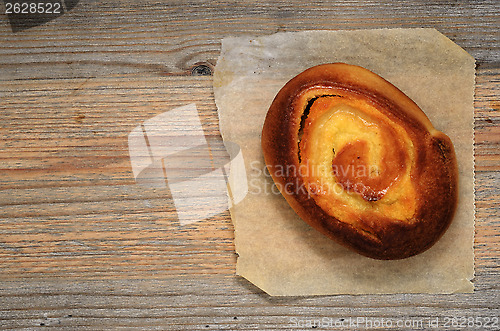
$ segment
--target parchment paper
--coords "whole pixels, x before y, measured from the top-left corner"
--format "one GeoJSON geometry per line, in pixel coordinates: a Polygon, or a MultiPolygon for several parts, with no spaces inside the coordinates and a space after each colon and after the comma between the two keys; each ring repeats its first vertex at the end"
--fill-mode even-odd
{"type": "Polygon", "coordinates": [[[246,170],[246,178],[231,176],[231,187],[237,187],[238,182],[246,179],[248,184],[246,197],[230,209],[235,228],[235,247],[239,255],[236,272],[269,294],[278,296],[379,293],[448,293],[473,291],[474,262],[473,247],[474,226],[473,127],[473,101],[475,70],[475,60],[461,48],[434,29],[382,29],[350,31],[311,31],[292,33],[284,33],[254,38],[228,38],[223,40],[221,53],[214,75],[214,92],[220,120],[220,128],[223,139],[240,145],[246,170]],[[456,215],[448,231],[431,249],[417,256],[402,260],[380,261],[358,255],[328,239],[302,221],[279,193],[265,168],[260,142],[261,132],[266,113],[275,95],[288,80],[311,66],[332,62],[343,62],[362,66],[380,75],[402,90],[422,108],[437,129],[446,133],[454,143],[459,165],[459,201],[456,215]]]}

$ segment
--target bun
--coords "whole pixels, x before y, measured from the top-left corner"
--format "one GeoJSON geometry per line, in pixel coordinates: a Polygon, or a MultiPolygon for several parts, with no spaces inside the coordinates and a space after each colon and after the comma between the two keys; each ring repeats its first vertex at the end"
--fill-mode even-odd
{"type": "Polygon", "coordinates": [[[267,114],[262,133],[262,146],[266,165],[276,185],[290,205],[303,220],[328,237],[361,254],[376,259],[402,259],[421,253],[433,245],[447,229],[453,217],[457,202],[458,169],[453,144],[445,134],[436,130],[421,109],[406,95],[386,80],[362,67],[340,63],[334,63],[312,67],[290,80],[277,94],[267,114]]]}

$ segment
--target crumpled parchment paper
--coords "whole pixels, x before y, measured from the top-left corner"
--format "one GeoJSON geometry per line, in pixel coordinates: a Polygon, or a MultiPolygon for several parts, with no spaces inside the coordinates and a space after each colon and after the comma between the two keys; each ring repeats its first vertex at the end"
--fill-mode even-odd
{"type": "Polygon", "coordinates": [[[270,36],[225,38],[222,42],[222,50],[214,75],[214,92],[220,120],[220,129],[223,139],[239,145],[243,156],[246,175],[230,177],[230,187],[241,196],[241,189],[246,190],[244,199],[230,208],[231,215],[235,228],[235,245],[238,256],[236,272],[269,294],[283,296],[310,295],[382,293],[448,293],[473,291],[474,261],[473,249],[474,219],[473,101],[475,73],[475,61],[468,53],[434,29],[378,29],[350,31],[311,31],[275,34],[270,36]],[[437,129],[446,133],[454,143],[459,165],[459,204],[453,223],[443,237],[428,251],[408,259],[392,261],[378,261],[354,253],[318,233],[299,218],[278,191],[265,168],[260,142],[262,126],[268,109],[275,95],[287,81],[304,70],[315,65],[333,62],[343,62],[362,66],[384,77],[414,100],[427,115],[437,129]],[[237,185],[245,180],[246,185],[237,185]]]}

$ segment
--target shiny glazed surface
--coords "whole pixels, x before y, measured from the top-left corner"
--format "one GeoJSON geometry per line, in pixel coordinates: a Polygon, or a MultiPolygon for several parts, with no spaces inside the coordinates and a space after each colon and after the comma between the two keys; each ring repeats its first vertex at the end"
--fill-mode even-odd
{"type": "Polygon", "coordinates": [[[275,182],[288,202],[301,218],[326,235],[361,254],[380,259],[396,259],[418,254],[433,245],[444,232],[451,221],[456,204],[457,186],[457,171],[453,145],[447,136],[436,130],[418,106],[389,82],[364,68],[340,63],[312,67],[295,77],[279,92],[269,110],[263,130],[262,145],[267,166],[275,182]]]}

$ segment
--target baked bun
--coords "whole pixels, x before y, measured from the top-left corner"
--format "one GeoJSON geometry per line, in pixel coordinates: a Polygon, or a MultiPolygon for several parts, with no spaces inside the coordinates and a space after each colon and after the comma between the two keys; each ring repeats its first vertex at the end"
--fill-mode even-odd
{"type": "Polygon", "coordinates": [[[377,259],[402,259],[423,252],[434,244],[447,229],[453,217],[457,202],[457,164],[452,141],[443,133],[436,130],[421,109],[406,95],[386,80],[362,67],[340,63],[318,65],[303,72],[289,81],[277,94],[267,114],[262,133],[262,146],[266,164],[274,182],[290,205],[303,220],[325,235],[360,254],[377,259]]]}

